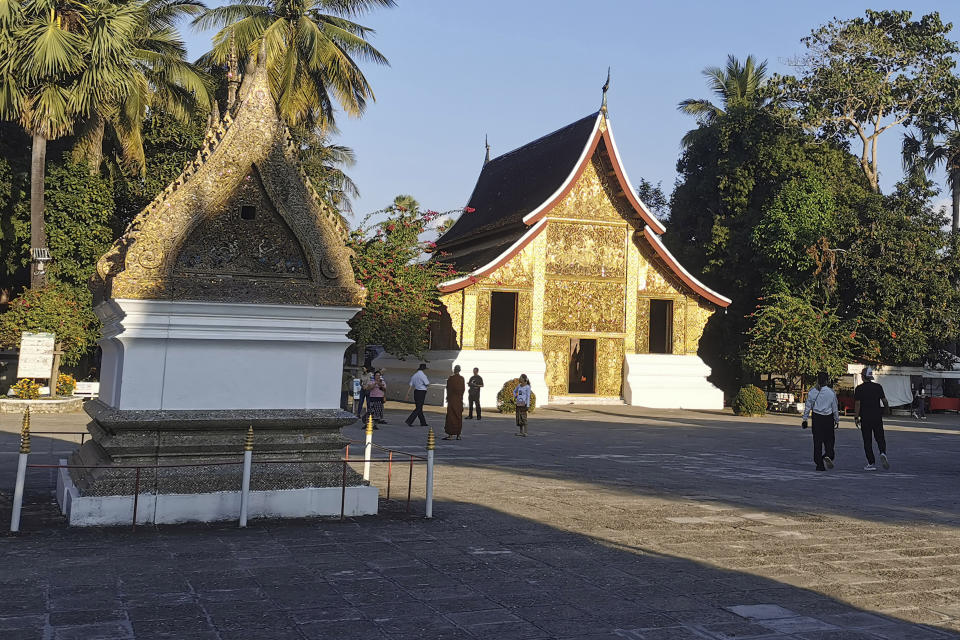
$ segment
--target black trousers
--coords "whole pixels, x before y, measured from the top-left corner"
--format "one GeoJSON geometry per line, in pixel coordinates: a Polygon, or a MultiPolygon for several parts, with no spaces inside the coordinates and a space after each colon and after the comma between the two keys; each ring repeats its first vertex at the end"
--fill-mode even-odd
{"type": "Polygon", "coordinates": [[[412,423],[415,418],[419,418],[420,424],[422,426],[427,426],[427,422],[423,412],[423,406],[425,401],[427,390],[414,390],[414,397],[415,407],[409,416],[405,421],[408,425],[412,423]]]}
{"type": "Polygon", "coordinates": [[[875,464],[875,458],[873,450],[872,439],[876,440],[879,452],[885,454],[886,450],[884,430],[883,429],[882,418],[870,421],[861,419],[861,433],[863,440],[866,457],[869,464],[875,464]]]}
{"type": "Polygon", "coordinates": [[[823,415],[812,413],[812,430],[814,446],[814,460],[818,469],[823,467],[823,458],[828,456],[831,460],[835,460],[835,437],[834,420],[833,415],[823,415]]]}
{"type": "Polygon", "coordinates": [[[473,414],[474,406],[476,406],[476,410],[477,420],[481,419],[481,410],[479,398],[479,392],[475,396],[472,394],[468,394],[468,418],[472,418],[473,414]]]}

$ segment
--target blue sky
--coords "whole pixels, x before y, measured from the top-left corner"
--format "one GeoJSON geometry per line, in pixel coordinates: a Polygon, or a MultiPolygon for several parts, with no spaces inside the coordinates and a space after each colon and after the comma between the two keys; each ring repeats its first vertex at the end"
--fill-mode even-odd
{"type": "MultiPolygon", "coordinates": [[[[960,2],[901,2],[897,4],[834,1],[662,0],[398,0],[399,7],[366,15],[360,22],[377,30],[371,41],[390,61],[390,67],[363,67],[377,97],[361,119],[339,118],[339,142],[356,150],[357,164],[348,170],[362,193],[354,203],[354,220],[389,203],[396,194],[411,194],[425,207],[443,211],[464,206],[484,160],[484,137],[487,133],[495,157],[597,110],[608,65],[613,69],[608,109],[626,169],[635,183],[642,177],[672,189],[681,136],[696,124],[693,118],[676,112],[676,104],[684,98],[710,97],[701,70],[708,66],[722,66],[728,54],[768,59],[771,72],[789,72],[788,60],[802,52],[801,37],[833,18],[861,16],[865,8],[909,9],[918,16],[938,9],[945,21],[960,25],[960,2]]],[[[902,131],[889,131],[880,137],[881,185],[887,191],[901,176],[899,153],[902,131]]],[[[210,33],[186,32],[191,58],[208,49],[210,33]]],[[[960,41],[959,25],[951,35],[960,41]]]]}

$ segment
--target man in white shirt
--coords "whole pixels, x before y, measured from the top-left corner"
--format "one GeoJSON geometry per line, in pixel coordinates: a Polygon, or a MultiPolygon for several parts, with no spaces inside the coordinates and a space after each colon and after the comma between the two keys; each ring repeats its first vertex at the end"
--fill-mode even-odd
{"type": "Polygon", "coordinates": [[[808,425],[808,417],[812,415],[812,429],[814,444],[814,459],[817,471],[823,471],[827,468],[833,468],[835,456],[835,430],[839,425],[839,415],[836,395],[828,384],[829,376],[824,370],[818,374],[818,383],[808,393],[802,418],[801,426],[805,429],[808,425]]]}
{"type": "Polygon", "coordinates": [[[413,390],[415,408],[404,422],[409,426],[413,426],[413,420],[418,417],[421,426],[428,426],[423,411],[423,407],[428,387],[430,383],[425,373],[427,366],[425,363],[421,363],[418,369],[413,375],[410,380],[408,389],[405,395],[405,400],[409,399],[410,391],[413,390]]]}

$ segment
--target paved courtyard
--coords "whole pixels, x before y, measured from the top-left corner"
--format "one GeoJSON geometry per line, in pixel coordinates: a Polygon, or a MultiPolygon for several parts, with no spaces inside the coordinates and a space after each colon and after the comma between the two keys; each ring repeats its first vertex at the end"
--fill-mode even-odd
{"type": "MultiPolygon", "coordinates": [[[[423,468],[415,469],[413,514],[405,515],[402,502],[383,503],[384,515],[350,520],[254,521],[244,531],[231,524],[68,530],[52,504],[51,472],[32,471],[21,535],[0,535],[0,639],[116,639],[496,638],[511,639],[564,638],[818,640],[960,638],[960,417],[887,421],[891,471],[866,472],[858,430],[845,418],[837,439],[837,469],[824,473],[813,472],[810,432],[799,430],[797,418],[738,419],[723,413],[645,410],[613,406],[548,408],[532,415],[529,439],[513,437],[512,419],[492,413],[479,423],[467,421],[463,441],[438,441],[435,519],[422,519],[423,468]]],[[[19,424],[15,416],[0,415],[0,524],[7,531],[19,424]]],[[[424,448],[426,430],[403,426],[398,408],[374,437],[382,445],[410,451],[424,448]]],[[[51,461],[71,449],[70,436],[34,437],[35,462],[51,461]]],[[[84,415],[34,417],[34,430],[81,431],[84,415]]],[[[406,498],[406,469],[394,467],[392,493],[406,498]]],[[[384,485],[385,465],[375,465],[375,484],[384,485]]],[[[442,436],[442,414],[428,415],[442,436]]],[[[362,437],[357,425],[344,431],[355,440],[362,437]]]]}

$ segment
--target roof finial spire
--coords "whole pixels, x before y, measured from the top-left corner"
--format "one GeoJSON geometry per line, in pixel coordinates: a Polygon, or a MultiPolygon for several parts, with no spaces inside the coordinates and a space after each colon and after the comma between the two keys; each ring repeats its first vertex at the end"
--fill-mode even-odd
{"type": "Polygon", "coordinates": [[[490,162],[490,150],[491,148],[488,141],[488,137],[486,133],[485,136],[485,146],[486,152],[485,156],[484,165],[490,162]]]}
{"type": "Polygon", "coordinates": [[[229,47],[227,65],[227,83],[228,87],[227,106],[228,112],[232,109],[236,101],[237,93],[237,89],[240,83],[239,74],[239,63],[236,44],[233,31],[231,31],[229,38],[229,47]]]}
{"type": "Polygon", "coordinates": [[[607,94],[610,84],[610,68],[608,65],[608,72],[607,76],[606,81],[602,88],[602,100],[601,111],[605,116],[607,113],[607,94]]]}

